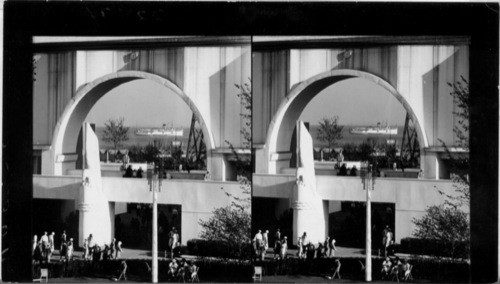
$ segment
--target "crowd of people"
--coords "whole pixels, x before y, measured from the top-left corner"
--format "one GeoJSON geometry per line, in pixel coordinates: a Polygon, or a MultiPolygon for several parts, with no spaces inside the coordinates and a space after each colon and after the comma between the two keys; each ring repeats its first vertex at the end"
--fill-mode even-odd
{"type": "Polygon", "coordinates": [[[381,279],[393,280],[397,280],[399,282],[400,279],[407,281],[412,279],[411,271],[412,267],[409,262],[405,259],[400,259],[399,257],[395,257],[392,262],[390,257],[386,257],[386,258],[382,264],[381,275],[381,279]]]}
{"type": "MultiPolygon", "coordinates": [[[[84,240],[83,245],[83,251],[84,249],[83,258],[85,260],[95,260],[120,259],[123,251],[121,241],[117,242],[114,237],[110,244],[105,244],[103,248],[96,243],[91,233],[89,237],[84,240]]],[[[39,241],[37,235],[34,235],[32,243],[32,252],[33,260],[36,261],[50,263],[56,247],[55,242],[55,232],[52,232],[49,236],[47,232],[44,232],[39,241]]],[[[69,261],[73,260],[74,256],[75,245],[73,239],[67,237],[66,231],[63,231],[59,239],[59,254],[60,256],[59,261],[69,261]]]]}
{"type": "Polygon", "coordinates": [[[122,245],[122,241],[116,241],[114,237],[110,244],[104,244],[104,248],[97,244],[94,239],[91,233],[88,238],[84,239],[83,246],[84,252],[83,259],[91,261],[93,260],[97,260],[120,259],[123,252],[122,245]]]}
{"type": "MultiPolygon", "coordinates": [[[[32,243],[32,255],[34,261],[45,262],[50,262],[55,249],[55,232],[52,232],[49,236],[46,230],[42,236],[41,236],[39,241],[37,235],[34,235],[32,243]]],[[[60,238],[65,240],[61,244],[61,251],[63,250],[63,243],[64,245],[64,255],[61,253],[61,258],[71,259],[73,251],[73,241],[72,237],[67,243],[66,240],[65,230],[60,238]]]]}
{"type": "Polygon", "coordinates": [[[298,246],[298,250],[297,255],[300,258],[312,259],[313,258],[320,258],[331,257],[335,256],[335,252],[337,249],[335,245],[336,240],[328,236],[327,236],[324,242],[318,242],[318,246],[316,247],[313,242],[308,239],[306,231],[303,235],[298,238],[297,242],[298,246]]]}
{"type": "Polygon", "coordinates": [[[177,259],[173,258],[169,265],[169,268],[167,276],[167,281],[172,281],[193,282],[198,280],[198,268],[195,264],[190,262],[183,258],[178,262],[177,259]]]}
{"type": "MultiPolygon", "coordinates": [[[[296,256],[299,258],[306,258],[308,259],[313,258],[334,257],[336,249],[335,244],[335,238],[327,237],[324,242],[319,242],[317,247],[308,239],[306,231],[297,239],[297,246],[298,250],[296,256]]],[[[263,230],[258,230],[252,241],[253,255],[253,260],[264,260],[268,249],[269,249],[269,230],[261,231],[263,230]]],[[[289,245],[287,236],[282,237],[279,227],[274,236],[274,259],[284,259],[288,257],[287,253],[289,245]]]]}

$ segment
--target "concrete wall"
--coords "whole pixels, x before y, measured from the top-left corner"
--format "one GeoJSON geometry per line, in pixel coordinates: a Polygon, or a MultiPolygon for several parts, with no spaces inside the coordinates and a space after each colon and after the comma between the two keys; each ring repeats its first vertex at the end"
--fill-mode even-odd
{"type": "MultiPolygon", "coordinates": [[[[418,218],[424,215],[425,209],[429,206],[442,204],[446,198],[437,191],[440,190],[452,196],[456,195],[452,182],[448,181],[428,179],[384,178],[376,179],[375,190],[371,192],[372,202],[395,203],[396,218],[396,241],[399,242],[401,238],[411,236],[413,229],[412,217],[418,218]]],[[[360,177],[316,176],[317,190],[320,196],[325,200],[366,202],[366,194],[362,187],[362,183],[360,177]]],[[[253,179],[253,196],[259,197],[276,198],[289,198],[292,192],[295,181],[295,175],[274,175],[254,174],[253,179]]],[[[463,209],[468,212],[468,207],[463,209]]]]}
{"type": "MultiPolygon", "coordinates": [[[[200,219],[206,220],[212,216],[213,209],[225,206],[230,205],[231,199],[224,193],[227,192],[237,197],[244,197],[239,183],[235,182],[196,181],[192,180],[186,181],[178,180],[164,180],[162,184],[162,190],[158,195],[158,204],[178,204],[182,206],[182,228],[181,236],[184,243],[190,239],[199,237],[201,227],[198,223],[200,219]]],[[[111,202],[148,203],[152,203],[152,194],[149,190],[147,180],[143,179],[131,179],[108,177],[102,177],[103,190],[106,197],[111,202]]],[[[76,198],[77,191],[81,185],[81,177],[62,176],[58,177],[50,176],[33,176],[34,198],[63,199],[72,199],[76,198]]]]}

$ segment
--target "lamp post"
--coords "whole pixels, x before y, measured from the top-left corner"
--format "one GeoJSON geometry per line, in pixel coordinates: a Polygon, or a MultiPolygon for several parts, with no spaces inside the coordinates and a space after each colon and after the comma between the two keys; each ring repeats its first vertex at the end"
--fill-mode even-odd
{"type": "Polygon", "coordinates": [[[362,179],[363,189],[366,190],[366,246],[365,275],[365,281],[371,282],[372,278],[372,267],[371,254],[372,254],[371,243],[371,190],[374,190],[375,178],[373,174],[373,168],[371,164],[364,163],[361,168],[360,175],[362,179]]]}
{"type": "MultiPolygon", "coordinates": [[[[158,233],[157,214],[158,216],[157,207],[157,190],[160,191],[161,187],[161,179],[158,172],[161,174],[161,170],[159,172],[155,166],[155,162],[148,164],[147,175],[149,187],[153,194],[153,198],[152,231],[152,283],[158,283],[158,233]]],[[[161,169],[162,163],[161,162],[160,169],[161,169]]]]}

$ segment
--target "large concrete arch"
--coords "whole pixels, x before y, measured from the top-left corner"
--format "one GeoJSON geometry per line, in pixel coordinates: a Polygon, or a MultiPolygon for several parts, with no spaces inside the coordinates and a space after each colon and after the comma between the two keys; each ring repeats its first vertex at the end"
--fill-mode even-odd
{"type": "Polygon", "coordinates": [[[393,86],[383,79],[373,74],[357,70],[347,69],[337,69],[318,74],[308,79],[293,87],[281,104],[270,123],[266,140],[267,172],[270,174],[277,174],[280,157],[280,153],[289,152],[291,140],[295,123],[308,103],[321,91],[331,85],[344,80],[352,78],[361,78],[372,82],[384,88],[399,101],[409,114],[416,128],[422,153],[423,149],[428,146],[428,141],[422,125],[418,120],[411,106],[405,99],[393,86]]]}
{"type": "MultiPolygon", "coordinates": [[[[71,163],[76,157],[75,153],[79,131],[86,116],[99,99],[111,90],[122,84],[136,80],[142,79],[146,79],[164,86],[172,91],[182,99],[199,119],[199,122],[203,132],[207,149],[207,159],[210,159],[211,151],[215,146],[214,137],[209,125],[206,124],[203,117],[194,102],[180,88],[170,81],[158,75],[140,71],[120,71],[114,73],[108,74],[82,86],[77,93],[68,104],[56,125],[52,141],[51,151],[53,155],[54,163],[53,175],[63,175],[65,171],[64,163],[71,163]]],[[[210,164],[207,160],[207,165],[210,171],[210,164]]]]}

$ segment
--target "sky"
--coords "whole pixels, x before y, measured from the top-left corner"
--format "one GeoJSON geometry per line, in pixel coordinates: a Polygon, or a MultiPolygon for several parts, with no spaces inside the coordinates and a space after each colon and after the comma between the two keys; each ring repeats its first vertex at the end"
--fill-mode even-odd
{"type": "MultiPolygon", "coordinates": [[[[315,125],[323,117],[339,116],[339,123],[343,125],[364,125],[369,126],[387,122],[390,126],[404,125],[406,111],[397,99],[385,89],[378,85],[364,79],[354,78],[339,82],[327,88],[318,94],[305,108],[300,119],[315,125]]],[[[146,80],[137,80],[122,85],[112,90],[100,99],[90,112],[86,120],[101,126],[110,118],[124,117],[126,127],[161,127],[165,122],[168,126],[172,123],[174,127],[190,127],[192,112],[185,102],[174,93],[154,82],[146,80]]]]}
{"type": "Polygon", "coordinates": [[[101,98],[91,110],[85,120],[96,124],[97,127],[103,126],[106,121],[111,118],[125,117],[125,126],[130,127],[161,127],[164,123],[168,125],[173,124],[174,127],[190,127],[192,112],[186,103],[176,94],[159,84],[148,80],[134,80],[134,81],[120,85],[101,98]]]}
{"type": "Polygon", "coordinates": [[[344,125],[358,125],[373,126],[380,122],[384,124],[387,122],[390,126],[403,125],[405,121],[406,111],[400,102],[389,92],[382,87],[372,82],[358,78],[353,78],[342,81],[328,87],[318,94],[306,107],[301,115],[300,119],[313,125],[318,123],[323,117],[332,117],[335,115],[339,115],[339,124],[344,125]]]}

